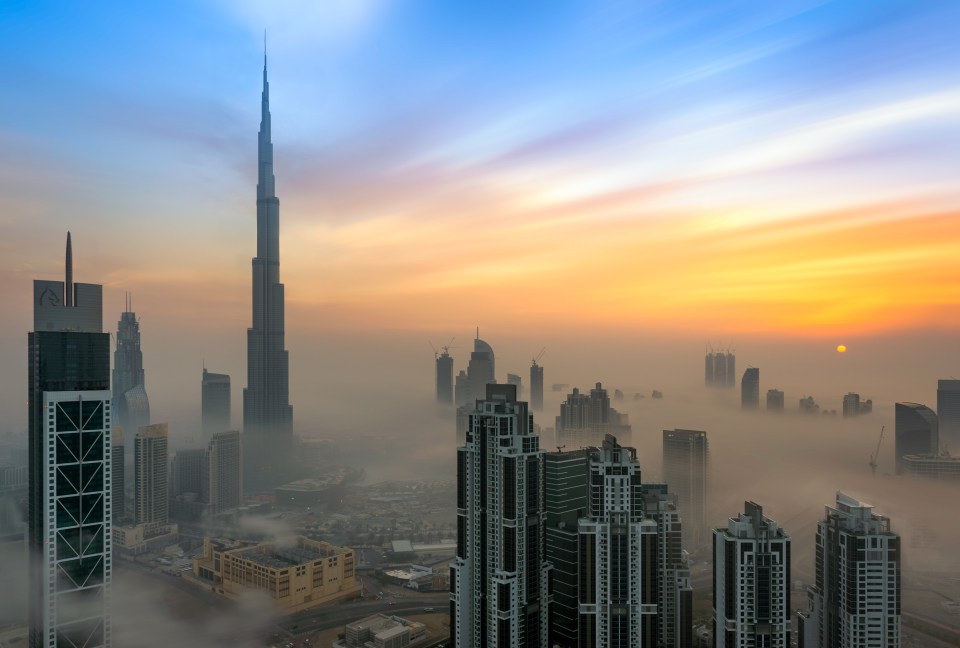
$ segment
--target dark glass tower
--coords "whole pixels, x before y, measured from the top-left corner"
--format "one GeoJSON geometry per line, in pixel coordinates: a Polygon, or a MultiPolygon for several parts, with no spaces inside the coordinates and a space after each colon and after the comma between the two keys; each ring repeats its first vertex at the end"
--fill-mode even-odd
{"type": "Polygon", "coordinates": [[[292,407],[289,402],[289,386],[288,353],[285,348],[284,319],[284,286],[280,283],[279,226],[279,200],[275,193],[266,55],[264,60],[261,120],[258,145],[257,226],[257,255],[252,262],[252,326],[248,330],[247,388],[243,392],[244,440],[247,464],[244,469],[245,491],[269,490],[285,481],[284,471],[291,457],[292,435],[292,407]]]}
{"type": "Polygon", "coordinates": [[[113,383],[113,398],[114,420],[117,425],[133,434],[141,427],[150,423],[149,403],[145,389],[145,377],[139,325],[136,315],[132,310],[131,298],[128,293],[126,300],[126,308],[119,321],[114,356],[113,383]]]}
{"type": "Polygon", "coordinates": [[[28,544],[30,555],[29,616],[31,648],[77,645],[92,648],[110,646],[109,596],[111,553],[111,411],[109,334],[102,332],[102,286],[73,283],[71,238],[68,233],[66,282],[37,280],[33,283],[34,331],[28,334],[28,417],[29,433],[28,544]]]}

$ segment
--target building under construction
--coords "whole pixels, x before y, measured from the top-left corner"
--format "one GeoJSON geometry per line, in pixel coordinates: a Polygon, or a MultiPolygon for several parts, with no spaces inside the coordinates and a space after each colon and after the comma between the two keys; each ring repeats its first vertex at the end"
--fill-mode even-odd
{"type": "Polygon", "coordinates": [[[705,385],[708,387],[718,387],[733,388],[735,384],[736,362],[735,354],[730,350],[714,352],[712,348],[707,351],[705,358],[705,385]]]}

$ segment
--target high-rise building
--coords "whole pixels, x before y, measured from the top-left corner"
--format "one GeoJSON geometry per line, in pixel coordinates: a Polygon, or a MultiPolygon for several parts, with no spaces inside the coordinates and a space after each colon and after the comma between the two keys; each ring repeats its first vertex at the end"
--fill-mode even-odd
{"type": "Polygon", "coordinates": [[[705,385],[715,387],[733,387],[735,380],[736,362],[735,355],[729,351],[725,353],[721,351],[714,352],[712,350],[707,352],[705,359],[705,385]]]}
{"type": "Polygon", "coordinates": [[[895,466],[897,474],[901,474],[904,470],[902,457],[906,455],[921,455],[938,454],[939,440],[937,415],[927,406],[915,403],[895,403],[895,466]]]}
{"type": "Polygon", "coordinates": [[[748,367],[744,373],[741,382],[741,406],[743,410],[759,409],[759,393],[760,387],[759,368],[753,367],[748,367]]]}
{"type": "Polygon", "coordinates": [[[522,379],[520,375],[509,373],[507,375],[507,384],[515,385],[517,389],[518,399],[521,399],[523,394],[522,379]]]}
{"type": "Polygon", "coordinates": [[[767,411],[780,412],[784,412],[784,402],[785,404],[784,392],[776,389],[768,389],[766,397],[766,407],[767,411]]]}
{"type": "Polygon", "coordinates": [[[530,369],[530,406],[533,411],[542,411],[543,407],[543,367],[539,365],[537,359],[534,359],[530,369]]]}
{"type": "Polygon", "coordinates": [[[939,442],[947,452],[960,455],[960,380],[954,379],[938,380],[937,399],[937,412],[939,427],[939,442]]]}
{"type": "Polygon", "coordinates": [[[819,413],[820,409],[819,405],[817,404],[812,396],[808,396],[800,399],[798,409],[800,413],[809,414],[815,414],[819,413]]]}
{"type": "Polygon", "coordinates": [[[584,576],[580,584],[580,646],[627,648],[634,646],[654,646],[657,642],[657,524],[644,515],[640,467],[634,448],[623,448],[608,434],[600,448],[589,452],[589,479],[588,516],[579,520],[580,570],[584,576]]]}
{"type": "Polygon", "coordinates": [[[114,356],[113,383],[112,387],[114,419],[118,426],[126,430],[136,430],[150,422],[149,402],[145,388],[145,374],[143,366],[143,355],[141,349],[140,326],[132,307],[131,297],[128,292],[126,299],[126,308],[119,321],[114,356]]]}
{"type": "Polygon", "coordinates": [[[473,406],[470,402],[471,396],[469,379],[465,370],[460,370],[455,379],[455,403],[458,408],[465,407],[471,410],[473,406]]]}
{"type": "Polygon", "coordinates": [[[842,406],[842,413],[843,417],[853,417],[859,415],[860,411],[860,397],[858,393],[850,392],[843,397],[842,406]]]}
{"type": "Polygon", "coordinates": [[[28,405],[29,455],[28,516],[29,579],[28,594],[30,648],[66,646],[105,647],[111,644],[109,611],[112,553],[111,535],[112,457],[111,435],[110,348],[109,334],[102,331],[102,286],[91,284],[73,284],[71,236],[68,232],[66,254],[66,282],[34,280],[34,330],[28,334],[28,405]]]}
{"type": "Polygon", "coordinates": [[[709,453],[706,431],[678,430],[663,430],[663,472],[665,480],[672,491],[676,493],[681,517],[684,521],[683,532],[683,543],[688,551],[694,552],[706,544],[708,475],[709,453]]]}
{"type": "Polygon", "coordinates": [[[142,426],[135,437],[134,459],[135,483],[134,519],[136,524],[165,524],[169,521],[168,460],[168,427],[166,423],[142,426]]]}
{"type": "Polygon", "coordinates": [[[762,507],[754,502],[745,502],[744,513],[729,519],[727,527],[713,530],[713,601],[714,647],[719,648],[740,648],[746,646],[762,646],[770,648],[791,648],[790,597],[790,538],[776,522],[764,516],[762,507]]]}
{"type": "Polygon", "coordinates": [[[201,449],[178,449],[170,463],[170,480],[169,487],[171,498],[175,498],[191,494],[199,497],[205,494],[206,486],[206,460],[207,450],[201,449]]]}
{"type": "Polygon", "coordinates": [[[202,393],[202,428],[204,436],[208,437],[218,432],[228,431],[231,427],[231,382],[230,375],[210,372],[205,368],[203,368],[201,389],[202,393]]]}
{"type": "Polygon", "coordinates": [[[495,362],[495,355],[491,346],[479,337],[479,331],[474,342],[474,350],[471,354],[467,370],[467,379],[469,387],[470,398],[467,404],[471,406],[478,400],[483,400],[486,395],[486,384],[496,383],[495,362]]]}
{"type": "Polygon", "coordinates": [[[258,141],[257,227],[257,254],[252,263],[252,325],[247,332],[247,386],[243,393],[243,429],[246,449],[245,489],[249,491],[268,490],[289,480],[285,470],[292,459],[292,429],[293,411],[289,401],[289,359],[285,344],[284,285],[280,283],[279,220],[279,201],[275,191],[266,55],[264,59],[261,119],[258,141]]]}
{"type": "Polygon", "coordinates": [[[225,431],[214,434],[206,450],[207,486],[207,499],[211,514],[215,515],[225,511],[238,508],[242,505],[243,463],[243,447],[240,433],[236,431],[225,431]]]}
{"type": "Polygon", "coordinates": [[[451,635],[457,648],[486,648],[490,646],[519,646],[546,648],[548,644],[548,607],[547,586],[549,567],[543,554],[544,514],[541,481],[542,456],[527,403],[516,400],[516,388],[511,385],[486,385],[485,398],[477,402],[471,414],[465,445],[457,451],[457,553],[451,568],[451,635]]]}
{"type": "Polygon", "coordinates": [[[443,347],[442,352],[438,354],[435,361],[436,367],[436,398],[438,403],[442,405],[449,405],[453,404],[453,358],[450,356],[448,347],[443,347]]]}
{"type": "Polygon", "coordinates": [[[627,414],[622,414],[610,405],[610,400],[606,389],[598,382],[588,395],[582,393],[576,387],[560,407],[560,414],[556,419],[557,445],[565,447],[574,448],[599,446],[608,433],[628,441],[632,435],[632,431],[627,414]]]}
{"type": "Polygon", "coordinates": [[[891,531],[889,518],[873,513],[872,507],[838,491],[835,508],[827,505],[824,518],[819,522],[816,537],[816,566],[815,585],[808,590],[808,610],[800,613],[798,626],[799,644],[802,648],[900,648],[901,641],[901,544],[899,535],[891,531]]]}
{"type": "Polygon", "coordinates": [[[725,385],[729,388],[733,388],[735,384],[736,360],[734,353],[728,351],[725,355],[724,359],[725,369],[725,385]]]}
{"type": "Polygon", "coordinates": [[[124,434],[122,428],[116,427],[112,432],[111,471],[111,496],[112,518],[116,520],[125,517],[125,453],[124,434]]]}

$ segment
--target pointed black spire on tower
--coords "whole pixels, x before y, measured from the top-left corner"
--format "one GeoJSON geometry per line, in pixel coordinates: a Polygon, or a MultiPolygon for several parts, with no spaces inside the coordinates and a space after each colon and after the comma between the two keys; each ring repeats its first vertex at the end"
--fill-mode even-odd
{"type": "Polygon", "coordinates": [[[65,281],[65,298],[64,302],[65,306],[73,306],[73,270],[71,233],[68,231],[66,243],[65,264],[65,270],[66,274],[65,281]]]}

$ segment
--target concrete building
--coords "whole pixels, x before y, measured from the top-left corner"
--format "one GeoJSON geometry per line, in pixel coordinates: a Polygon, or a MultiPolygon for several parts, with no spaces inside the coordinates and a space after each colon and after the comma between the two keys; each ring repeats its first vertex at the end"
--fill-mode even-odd
{"type": "Polygon", "coordinates": [[[470,415],[465,445],[457,451],[457,553],[451,568],[451,635],[458,648],[500,646],[547,647],[549,599],[547,589],[549,566],[543,554],[544,517],[541,479],[542,457],[527,404],[517,400],[515,386],[490,384],[486,388],[486,397],[478,402],[470,415]]]}
{"type": "Polygon", "coordinates": [[[390,616],[382,614],[377,614],[347,624],[344,629],[343,638],[333,643],[333,648],[402,648],[406,646],[413,646],[427,638],[426,627],[423,623],[410,621],[397,616],[390,616]]]}
{"type": "Polygon", "coordinates": [[[216,592],[236,601],[251,589],[266,593],[276,604],[287,612],[295,612],[321,605],[359,596],[361,587],[355,576],[355,559],[354,550],[299,536],[273,542],[250,545],[234,541],[204,538],[203,555],[194,561],[194,576],[211,584],[216,592]]]}
{"type": "Polygon", "coordinates": [[[168,479],[169,475],[168,456],[168,427],[166,423],[142,426],[135,437],[134,460],[134,478],[135,484],[134,497],[134,524],[166,524],[169,520],[169,500],[168,479]]]}
{"type": "Polygon", "coordinates": [[[692,553],[703,547],[707,542],[707,503],[709,456],[707,433],[703,431],[683,430],[663,430],[663,472],[666,482],[672,491],[676,493],[681,516],[684,522],[683,531],[683,543],[686,549],[692,553]]]}
{"type": "Polygon", "coordinates": [[[557,445],[568,448],[596,447],[601,445],[606,435],[610,434],[626,442],[632,439],[632,429],[629,423],[628,415],[622,414],[611,406],[607,390],[598,382],[588,395],[582,393],[575,387],[560,408],[560,414],[556,419],[557,445]]]}
{"type": "Polygon", "coordinates": [[[491,346],[479,337],[479,331],[474,342],[474,350],[471,354],[466,374],[469,397],[465,404],[472,408],[477,400],[483,400],[486,396],[486,385],[496,383],[495,360],[495,355],[491,346]]]}
{"type": "Polygon", "coordinates": [[[722,387],[729,388],[734,386],[736,367],[736,362],[735,355],[729,351],[725,353],[721,351],[715,352],[709,350],[705,357],[705,385],[709,387],[722,387]]]}
{"type": "Polygon", "coordinates": [[[728,520],[727,528],[718,528],[713,531],[713,600],[714,644],[715,648],[742,648],[748,646],[763,646],[769,648],[791,648],[790,595],[790,538],[776,522],[764,516],[762,507],[754,502],[744,502],[744,513],[728,520]]]}
{"type": "Polygon", "coordinates": [[[820,409],[819,405],[817,404],[812,396],[809,396],[799,399],[799,412],[805,414],[815,414],[819,413],[820,409]]]}
{"type": "Polygon", "coordinates": [[[785,400],[784,396],[784,392],[776,389],[771,389],[767,391],[766,400],[766,410],[768,411],[782,413],[784,409],[785,400]]]}
{"type": "Polygon", "coordinates": [[[452,405],[454,401],[453,378],[453,359],[449,353],[449,347],[445,346],[437,356],[435,360],[436,376],[436,398],[438,403],[442,405],[452,405]]]}
{"type": "Polygon", "coordinates": [[[858,393],[850,392],[843,397],[842,412],[843,417],[853,417],[859,415],[860,403],[860,397],[858,393]]]}
{"type": "Polygon", "coordinates": [[[202,405],[202,429],[205,437],[209,437],[216,433],[231,430],[231,382],[230,375],[210,372],[203,367],[201,389],[202,405]]]}
{"type": "Polygon", "coordinates": [[[819,522],[816,537],[816,568],[815,585],[808,590],[808,610],[800,613],[798,627],[800,648],[900,648],[901,641],[901,544],[899,535],[890,530],[890,519],[873,513],[872,507],[838,491],[835,507],[827,505],[824,518],[819,522]]]}
{"type": "Polygon", "coordinates": [[[176,452],[170,465],[170,507],[169,514],[172,519],[183,522],[193,522],[201,519],[208,513],[209,491],[208,482],[207,451],[203,449],[181,449],[176,452]]]}
{"type": "Polygon", "coordinates": [[[112,416],[110,382],[110,339],[102,329],[102,286],[73,283],[71,236],[68,232],[66,252],[66,281],[33,281],[34,330],[28,334],[28,422],[29,466],[27,543],[29,554],[28,604],[30,648],[66,646],[105,647],[111,644],[109,605],[111,583],[112,453],[112,416]]]}
{"type": "Polygon", "coordinates": [[[536,357],[532,363],[530,370],[530,406],[533,411],[538,412],[543,410],[543,367],[539,365],[536,357]]]}
{"type": "Polygon", "coordinates": [[[937,398],[937,412],[939,427],[939,441],[945,452],[960,453],[960,380],[954,379],[943,379],[938,381],[937,398]]]}
{"type": "Polygon", "coordinates": [[[507,376],[507,384],[514,385],[517,390],[517,398],[522,400],[523,396],[522,377],[516,374],[508,373],[507,376]]]}
{"type": "Polygon", "coordinates": [[[465,370],[460,370],[455,379],[454,395],[456,404],[458,408],[465,407],[472,408],[470,401],[471,394],[470,389],[469,379],[465,370]]]}
{"type": "Polygon", "coordinates": [[[745,410],[754,410],[759,408],[760,379],[759,368],[753,367],[748,367],[744,373],[741,382],[741,408],[745,410]]]}
{"type": "Polygon", "coordinates": [[[276,196],[266,60],[266,55],[264,61],[260,127],[258,139],[257,228],[257,253],[252,262],[252,325],[247,331],[247,385],[243,393],[243,427],[246,464],[244,468],[245,490],[251,492],[265,492],[289,480],[289,469],[292,458],[293,427],[293,409],[289,402],[289,359],[285,344],[284,284],[280,283],[279,218],[279,200],[276,196]]]}
{"type": "Polygon", "coordinates": [[[908,454],[901,457],[902,474],[915,476],[927,479],[951,482],[960,481],[960,458],[944,454],[936,455],[932,454],[920,455],[912,455],[908,454]]]}
{"type": "Polygon", "coordinates": [[[902,457],[906,455],[922,455],[939,454],[939,440],[937,415],[927,406],[915,403],[895,403],[895,466],[897,474],[902,474],[904,470],[902,457]]]}
{"type": "Polygon", "coordinates": [[[140,327],[136,315],[132,310],[132,301],[129,292],[126,296],[126,307],[119,320],[114,357],[113,382],[112,387],[114,410],[114,421],[120,427],[126,430],[136,430],[150,422],[149,402],[145,388],[145,376],[141,346],[140,327]]]}
{"type": "Polygon", "coordinates": [[[226,511],[238,508],[243,505],[243,443],[239,431],[223,431],[214,434],[206,450],[207,486],[207,501],[209,505],[210,514],[217,515],[226,511]]]}
{"type": "Polygon", "coordinates": [[[177,525],[168,523],[144,523],[132,525],[115,525],[112,530],[114,549],[119,554],[131,556],[138,555],[151,551],[157,551],[176,543],[179,538],[177,525]]]}

